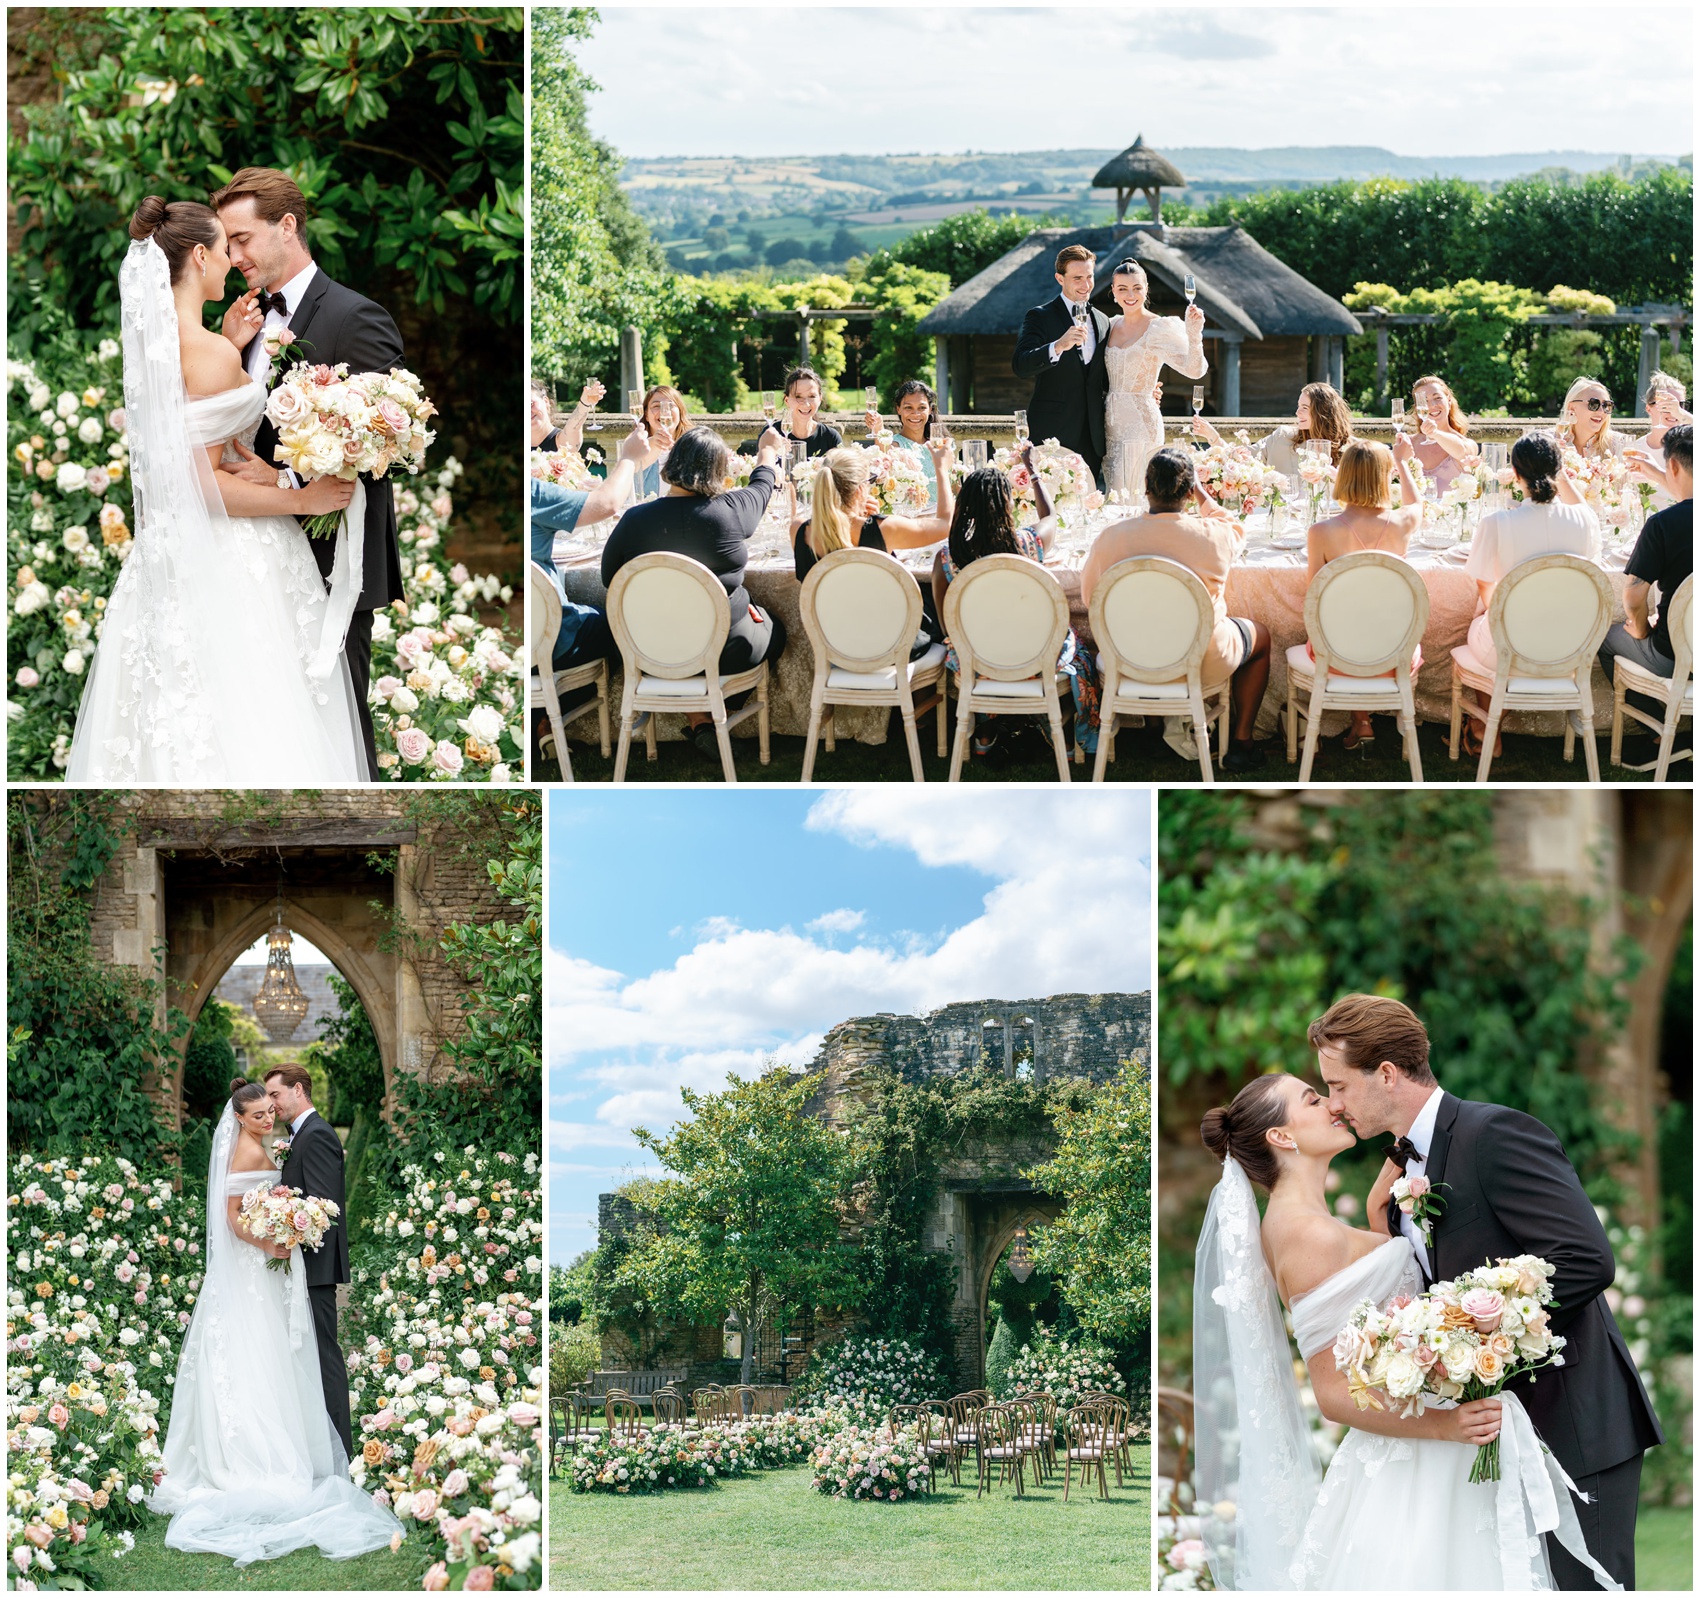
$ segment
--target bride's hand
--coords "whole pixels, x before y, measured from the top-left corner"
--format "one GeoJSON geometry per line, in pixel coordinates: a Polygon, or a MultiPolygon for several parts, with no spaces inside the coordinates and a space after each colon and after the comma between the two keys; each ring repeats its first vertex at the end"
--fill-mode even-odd
{"type": "Polygon", "coordinates": [[[1494,1440],[1499,1435],[1502,1421],[1502,1407],[1499,1399],[1487,1398],[1466,1403],[1453,1410],[1437,1412],[1446,1416],[1450,1424],[1448,1440],[1460,1442],[1479,1447],[1494,1440]]]}
{"type": "Polygon", "coordinates": [[[1184,319],[1189,332],[1202,328],[1205,321],[1205,314],[1195,302],[1188,306],[1184,319]]]}
{"type": "Polygon", "coordinates": [[[1367,1201],[1367,1213],[1370,1231],[1388,1235],[1388,1208],[1393,1184],[1403,1169],[1395,1162],[1386,1159],[1375,1180],[1367,1201]]]}
{"type": "Polygon", "coordinates": [[[293,511],[296,515],[318,515],[343,510],[350,504],[354,491],[354,483],[334,477],[323,477],[310,482],[296,493],[293,511]]]}
{"type": "Polygon", "coordinates": [[[222,334],[239,350],[243,350],[262,329],[264,318],[256,302],[260,289],[250,289],[236,299],[224,314],[221,326],[222,334]]]}

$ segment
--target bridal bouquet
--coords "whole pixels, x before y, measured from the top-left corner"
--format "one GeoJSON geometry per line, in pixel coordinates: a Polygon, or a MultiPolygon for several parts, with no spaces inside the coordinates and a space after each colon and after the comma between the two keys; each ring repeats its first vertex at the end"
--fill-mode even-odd
{"type": "Polygon", "coordinates": [[[589,491],[599,482],[585,461],[575,450],[547,452],[532,450],[529,459],[529,473],[532,478],[570,489],[589,491]]]}
{"type": "MultiPolygon", "coordinates": [[[[1402,1419],[1420,1415],[1433,1400],[1470,1401],[1496,1396],[1511,1378],[1550,1365],[1562,1365],[1566,1339],[1549,1329],[1552,1265],[1534,1255],[1524,1255],[1483,1266],[1450,1281],[1439,1281],[1419,1296],[1395,1298],[1384,1310],[1368,1299],[1358,1305],[1338,1337],[1333,1354],[1358,1409],[1393,1409],[1402,1419]]],[[[1500,1479],[1498,1439],[1479,1448],[1469,1479],[1472,1483],[1500,1479]]]]}
{"type": "MultiPolygon", "coordinates": [[[[387,373],[361,373],[350,376],[345,362],[334,366],[299,364],[290,367],[270,393],[265,411],[280,435],[275,458],[308,480],[331,475],[349,482],[363,474],[381,478],[397,465],[414,474],[422,468],[426,449],[435,436],[424,424],[436,411],[415,375],[399,367],[387,373]]],[[[310,537],[334,535],[343,513],[330,512],[301,520],[310,537]]]]}
{"type": "MultiPolygon", "coordinates": [[[[241,1224],[250,1236],[262,1241],[289,1247],[296,1245],[317,1250],[341,1212],[339,1206],[332,1201],[303,1194],[301,1190],[280,1185],[269,1188],[256,1188],[243,1197],[240,1207],[241,1224]]],[[[267,1269],[291,1270],[290,1261],[286,1258],[268,1260],[267,1269]]]]}

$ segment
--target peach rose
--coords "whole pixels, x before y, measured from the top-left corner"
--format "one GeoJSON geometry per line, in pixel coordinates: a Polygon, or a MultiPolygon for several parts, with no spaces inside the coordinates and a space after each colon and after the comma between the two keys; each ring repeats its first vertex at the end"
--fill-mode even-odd
{"type": "Polygon", "coordinates": [[[1483,1344],[1475,1351],[1474,1368],[1476,1376],[1484,1382],[1496,1382],[1504,1375],[1504,1359],[1487,1344],[1483,1344]]]}
{"type": "Polygon", "coordinates": [[[449,1580],[446,1563],[438,1561],[429,1568],[422,1581],[422,1591],[439,1591],[448,1590],[449,1580]]]}

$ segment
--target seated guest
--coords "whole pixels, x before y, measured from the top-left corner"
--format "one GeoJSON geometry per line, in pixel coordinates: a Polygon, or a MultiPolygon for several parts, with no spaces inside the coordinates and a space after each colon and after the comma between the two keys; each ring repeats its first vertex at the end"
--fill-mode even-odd
{"type": "Polygon", "coordinates": [[[1651,511],[1663,510],[1676,502],[1668,481],[1663,442],[1667,429],[1680,423],[1692,423],[1693,417],[1686,409],[1687,390],[1679,380],[1661,371],[1655,371],[1649,380],[1646,398],[1646,410],[1651,426],[1644,436],[1626,445],[1624,453],[1637,479],[1653,484],[1651,511]]]}
{"type": "Polygon", "coordinates": [[[1473,470],[1480,456],[1479,447],[1468,437],[1469,423],[1452,390],[1439,376],[1429,375],[1417,379],[1413,386],[1413,415],[1417,431],[1416,455],[1437,494],[1444,493],[1463,469],[1473,470]]]}
{"type": "MultiPolygon", "coordinates": [[[[1298,473],[1302,444],[1314,439],[1325,439],[1330,443],[1332,461],[1337,464],[1343,449],[1352,436],[1350,412],[1343,398],[1326,382],[1314,382],[1302,389],[1297,405],[1294,423],[1277,429],[1251,446],[1272,469],[1290,476],[1298,473]]],[[[1194,416],[1192,432],[1215,446],[1223,442],[1218,430],[1201,416],[1194,416]]]]}
{"type": "MultiPolygon", "coordinates": [[[[1599,526],[1593,511],[1587,506],[1563,467],[1556,437],[1543,431],[1524,434],[1512,447],[1509,460],[1524,501],[1483,517],[1471,542],[1466,570],[1478,583],[1478,609],[1468,632],[1467,647],[1484,672],[1493,673],[1498,657],[1486,615],[1496,586],[1512,569],[1526,561],[1545,554],[1566,553],[1594,560],[1599,553],[1599,526]]],[[[1474,718],[1464,720],[1464,743],[1470,756],[1480,756],[1482,727],[1474,718]]],[[[1503,742],[1496,734],[1496,758],[1503,742]]]]}
{"type": "Polygon", "coordinates": [[[638,483],[638,495],[647,499],[656,497],[661,491],[660,469],[671,441],[690,427],[688,412],[682,396],[674,387],[656,386],[648,391],[643,403],[644,430],[660,448],[659,452],[643,470],[638,483]]]}
{"type": "MultiPolygon", "coordinates": [[[[1419,527],[1423,512],[1410,464],[1417,450],[1409,438],[1400,433],[1392,450],[1376,441],[1352,440],[1341,453],[1333,494],[1343,508],[1337,515],[1315,522],[1307,532],[1307,587],[1328,562],[1359,551],[1376,550],[1404,559],[1410,536],[1419,527]],[[1401,505],[1392,507],[1391,482],[1396,462],[1400,481],[1401,505]]],[[[1373,722],[1368,712],[1355,711],[1343,744],[1349,750],[1373,739],[1373,722]]],[[[1420,644],[1413,660],[1413,673],[1422,667],[1420,644]]]]}
{"type": "Polygon", "coordinates": [[[532,384],[530,443],[532,447],[550,453],[566,450],[581,452],[584,426],[592,410],[606,392],[604,384],[593,378],[584,385],[578,402],[558,430],[551,425],[549,396],[540,384],[532,384]]]}
{"type": "MultiPolygon", "coordinates": [[[[937,471],[929,440],[943,436],[943,423],[937,412],[937,395],[928,385],[917,379],[909,379],[898,386],[896,397],[897,427],[893,435],[893,447],[904,448],[917,457],[927,478],[930,496],[937,497],[937,471]]],[[[863,415],[868,437],[864,444],[866,448],[877,447],[877,436],[884,426],[877,412],[870,410],[863,415]]]]}
{"type": "MultiPolygon", "coordinates": [[[[721,675],[736,674],[780,657],[786,637],[783,621],[755,605],[743,583],[749,545],[779,481],[780,434],[770,426],[758,439],[757,463],[747,487],[726,490],[730,454],[716,432],[699,425],[684,431],[674,443],[660,472],[667,489],[661,498],[631,507],[615,526],[602,553],[601,576],[610,585],[621,568],[642,554],[670,551],[701,563],[716,575],[727,592],[731,626],[717,666],[721,675]]],[[[701,711],[689,717],[700,752],[718,759],[710,715],[701,711]]]]}
{"type": "MultiPolygon", "coordinates": [[[[868,453],[863,449],[844,445],[823,457],[812,479],[812,509],[806,514],[796,507],[794,486],[787,485],[792,501],[791,525],[796,575],[800,583],[824,555],[848,547],[854,530],[856,546],[886,552],[903,548],[920,548],[937,543],[949,534],[954,501],[947,470],[942,476],[943,492],[933,513],[924,517],[880,516],[868,488],[868,453]]],[[[930,639],[942,638],[943,632],[932,610],[930,585],[923,591],[925,626],[930,639]]],[[[935,463],[946,459],[946,447],[942,440],[927,447],[935,463]]]]}
{"type": "Polygon", "coordinates": [[[1628,440],[1610,427],[1613,406],[1609,390],[1596,379],[1582,376],[1574,380],[1567,393],[1555,433],[1561,447],[1573,449],[1585,459],[1623,455],[1628,440]]]}
{"type": "MultiPolygon", "coordinates": [[[[806,444],[806,457],[815,458],[842,444],[842,436],[837,430],[816,419],[825,390],[819,376],[811,367],[799,366],[787,372],[784,382],[784,410],[767,431],[775,433],[781,442],[781,454],[788,456],[791,442],[801,440],[806,444]]],[[[739,447],[739,454],[756,454],[761,440],[745,440],[739,447]]]]}
{"type": "MultiPolygon", "coordinates": [[[[1674,675],[1674,651],[1667,620],[1669,601],[1692,571],[1693,424],[1683,423],[1666,428],[1663,441],[1672,505],[1646,520],[1626,567],[1629,582],[1624,593],[1626,620],[1611,627],[1602,643],[1598,656],[1609,683],[1614,681],[1614,661],[1620,655],[1665,678],[1674,675]],[[1649,622],[1650,588],[1657,584],[1661,598],[1658,621],[1649,622]]],[[[1646,764],[1656,758],[1657,748],[1651,737],[1639,737],[1625,743],[1625,764],[1646,764]]],[[[1644,696],[1631,696],[1638,707],[1662,714],[1662,708],[1644,696]]]]}
{"type": "MultiPolygon", "coordinates": [[[[1081,574],[1082,600],[1089,605],[1098,583],[1116,564],[1134,557],[1155,556],[1176,562],[1198,576],[1211,596],[1215,619],[1210,645],[1201,668],[1202,684],[1210,690],[1231,677],[1232,716],[1229,751],[1221,763],[1230,773],[1261,768],[1265,757],[1254,741],[1255,723],[1269,677],[1271,638],[1265,626],[1250,619],[1228,616],[1224,596],[1226,582],[1243,535],[1237,525],[1197,483],[1190,451],[1172,447],[1159,450],[1147,465],[1144,483],[1149,512],[1106,527],[1095,540],[1081,574]],[[1186,500],[1197,500],[1198,514],[1189,513],[1186,500]]],[[[1180,724],[1165,717],[1165,740],[1178,750],[1185,746],[1180,724]]]]}
{"type": "MultiPolygon", "coordinates": [[[[1054,506],[1032,458],[1031,441],[1022,445],[1021,458],[1033,480],[1037,513],[1037,528],[1017,527],[1012,487],[1008,475],[996,467],[982,467],[970,473],[957,493],[946,546],[935,558],[931,580],[935,615],[943,618],[945,590],[961,571],[978,559],[995,554],[1014,554],[1041,564],[1055,539],[1054,506]]],[[[1059,655],[1058,670],[1069,675],[1075,712],[1075,742],[1086,752],[1095,754],[1098,716],[1098,691],[1092,664],[1070,628],[1059,655]]],[[[998,738],[991,725],[996,718],[979,712],[973,750],[980,755],[990,754],[998,738]]],[[[946,638],[948,670],[960,676],[960,664],[954,647],[946,638]]]]}

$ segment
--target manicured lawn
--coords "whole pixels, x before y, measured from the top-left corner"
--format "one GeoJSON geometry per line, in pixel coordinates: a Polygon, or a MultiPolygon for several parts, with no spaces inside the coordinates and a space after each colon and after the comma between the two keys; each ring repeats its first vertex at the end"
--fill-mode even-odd
{"type": "MultiPolygon", "coordinates": [[[[1362,751],[1344,751],[1338,738],[1322,742],[1312,780],[1329,785],[1410,781],[1392,718],[1377,717],[1375,741],[1362,751]]],[[[1118,733],[1116,759],[1107,770],[1108,782],[1198,783],[1198,764],[1184,762],[1162,741],[1161,728],[1151,725],[1118,733]]],[[[834,753],[818,750],[813,778],[822,783],[912,780],[900,724],[894,722],[896,736],[880,747],[841,739],[834,753]]],[[[1503,754],[1493,765],[1491,781],[1587,782],[1586,764],[1579,744],[1572,764],[1562,760],[1562,738],[1506,735],[1503,754]]],[[[1055,762],[1040,734],[1023,730],[1012,741],[1014,747],[983,760],[971,759],[964,766],[963,781],[1057,781],[1055,762]]],[[[631,782],[721,782],[719,759],[707,760],[689,742],[663,742],[653,766],[644,755],[641,739],[635,739],[627,775],[631,782]]],[[[805,739],[774,736],[770,765],[760,765],[755,739],[733,738],[734,756],[740,782],[799,782],[805,739]]],[[[1419,733],[1425,783],[1474,782],[1475,762],[1463,756],[1455,763],[1448,758],[1446,727],[1424,722],[1419,733]]],[[[1255,774],[1217,774],[1218,782],[1287,784],[1296,782],[1299,766],[1286,762],[1284,736],[1263,741],[1267,764],[1255,774]]],[[[602,759],[596,745],[572,741],[571,756],[576,781],[611,781],[614,761],[602,759]]],[[[928,782],[946,780],[950,762],[938,759],[931,716],[920,723],[923,766],[928,782]]],[[[1650,782],[1651,775],[1609,765],[1609,734],[1597,739],[1603,782],[1650,782]]],[[[559,767],[552,759],[539,759],[533,746],[533,779],[549,783],[560,779],[559,767]]],[[[1692,767],[1685,761],[1670,768],[1675,781],[1692,781],[1692,767]]],[[[1092,765],[1070,768],[1074,782],[1090,781],[1092,765]]]]}
{"type": "Polygon", "coordinates": [[[1636,1518],[1636,1585],[1639,1590],[1691,1591],[1693,1587],[1693,1511],[1686,1508],[1643,1508],[1636,1518]]]}
{"type": "Polygon", "coordinates": [[[834,1500],[812,1489],[810,1467],[798,1466],[728,1480],[713,1488],[628,1497],[571,1494],[560,1481],[551,1482],[550,1573],[554,1591],[597,1589],[965,1589],[1123,1590],[1150,1585],[1150,1449],[1137,1448],[1133,1476],[1105,1502],[1076,1482],[1065,1505],[1060,1478],[1018,1500],[1009,1484],[976,1501],[973,1485],[955,1488],[945,1476],[937,1492],[925,1499],[893,1504],[834,1500]]]}
{"type": "Polygon", "coordinates": [[[310,1549],[297,1551],[276,1560],[256,1562],[238,1569],[227,1559],[213,1555],[178,1552],[163,1546],[168,1518],[151,1516],[137,1532],[135,1550],[118,1560],[102,1559],[103,1588],[114,1590],[168,1591],[224,1590],[279,1591],[417,1590],[429,1562],[417,1542],[394,1553],[384,1549],[349,1560],[333,1561],[310,1549]]]}

